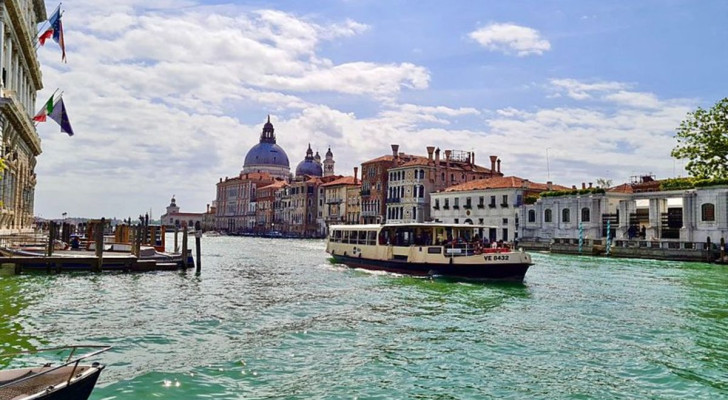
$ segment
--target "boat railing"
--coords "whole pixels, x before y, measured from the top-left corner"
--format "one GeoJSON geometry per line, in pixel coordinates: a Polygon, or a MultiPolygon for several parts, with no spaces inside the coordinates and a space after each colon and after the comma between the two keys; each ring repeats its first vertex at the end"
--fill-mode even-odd
{"type": "MultiPolygon", "coordinates": [[[[4,388],[18,385],[22,383],[56,371],[68,366],[74,365],[65,383],[70,384],[81,361],[110,350],[112,346],[90,345],[72,345],[70,346],[63,346],[10,353],[0,354],[0,358],[10,358],[22,355],[46,353],[56,351],[71,350],[64,363],[36,374],[31,374],[24,377],[0,384],[0,390],[4,388]],[[96,349],[88,353],[73,357],[78,349],[96,349]]],[[[51,363],[44,365],[50,367],[51,363]]]]}
{"type": "Polygon", "coordinates": [[[511,252],[510,248],[504,246],[494,247],[483,247],[482,245],[464,242],[466,243],[463,243],[444,245],[445,252],[445,256],[448,257],[468,256],[492,253],[498,253],[511,252]]]}

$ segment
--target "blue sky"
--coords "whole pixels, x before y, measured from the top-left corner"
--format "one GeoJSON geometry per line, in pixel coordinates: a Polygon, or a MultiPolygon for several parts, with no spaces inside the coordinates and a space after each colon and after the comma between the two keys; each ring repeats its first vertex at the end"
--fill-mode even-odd
{"type": "Polygon", "coordinates": [[[425,155],[426,145],[476,152],[476,161],[487,165],[487,155],[499,155],[504,173],[543,182],[548,179],[566,186],[605,178],[621,184],[635,175],[651,173],[661,178],[685,174],[682,161],[671,159],[675,128],[694,107],[709,107],[726,95],[727,1],[371,1],[243,2],[176,0],[118,0],[112,5],[93,0],[69,0],[63,3],[68,64],[60,63],[60,52],[53,42],[39,49],[45,87],[38,95],[38,108],[54,89],[61,88],[77,136],[69,138],[50,122],[38,127],[44,149],[37,166],[36,214],[50,219],[61,215],[126,218],[150,210],[157,218],[174,194],[183,211],[201,212],[214,198],[216,181],[239,174],[247,150],[256,143],[266,117],[270,113],[280,145],[285,149],[293,167],[304,157],[308,143],[322,154],[331,146],[338,174],[349,174],[361,162],[390,152],[390,144],[398,143],[402,152],[425,155]]]}

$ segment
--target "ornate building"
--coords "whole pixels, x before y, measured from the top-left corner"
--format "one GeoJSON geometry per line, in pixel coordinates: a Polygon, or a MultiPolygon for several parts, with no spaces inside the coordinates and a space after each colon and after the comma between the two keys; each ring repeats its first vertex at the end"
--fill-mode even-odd
{"type": "Polygon", "coordinates": [[[240,174],[253,173],[267,173],[276,178],[284,179],[289,179],[290,169],[288,157],[283,148],[276,144],[275,130],[268,115],[268,119],[263,128],[260,138],[259,143],[251,148],[246,155],[243,168],[240,174]]]}
{"type": "MultiPolygon", "coordinates": [[[[168,228],[181,228],[185,223],[188,228],[194,228],[196,223],[200,222],[202,229],[205,230],[205,213],[186,213],[180,212],[180,207],[177,206],[174,194],[169,204],[166,208],[166,213],[161,216],[161,223],[168,228]]],[[[209,212],[209,204],[208,206],[208,214],[209,212]]]]}
{"type": "Polygon", "coordinates": [[[299,163],[296,169],[295,174],[296,178],[303,178],[304,174],[313,177],[321,177],[323,173],[322,167],[320,161],[318,163],[314,156],[310,144],[309,145],[304,160],[299,163]]]}
{"type": "Polygon", "coordinates": [[[2,32],[0,47],[0,65],[2,69],[0,96],[0,124],[2,143],[0,153],[6,165],[0,183],[0,233],[14,233],[31,230],[33,225],[34,192],[36,184],[36,157],[41,154],[41,142],[33,124],[32,118],[37,92],[43,87],[40,67],[34,44],[36,24],[47,19],[44,0],[13,0],[0,3],[0,28],[2,32]]]}
{"type": "Polygon", "coordinates": [[[329,176],[334,175],[334,166],[335,162],[333,158],[333,154],[330,148],[330,146],[325,156],[325,159],[323,163],[323,176],[329,176]]]}

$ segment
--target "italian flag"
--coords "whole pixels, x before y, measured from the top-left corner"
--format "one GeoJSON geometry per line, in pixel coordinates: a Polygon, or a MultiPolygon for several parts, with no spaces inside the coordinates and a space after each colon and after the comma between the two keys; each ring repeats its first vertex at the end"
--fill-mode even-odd
{"type": "Polygon", "coordinates": [[[54,95],[52,95],[48,100],[40,111],[33,117],[33,121],[40,122],[45,122],[48,114],[49,114],[53,111],[54,107],[54,95]]]}

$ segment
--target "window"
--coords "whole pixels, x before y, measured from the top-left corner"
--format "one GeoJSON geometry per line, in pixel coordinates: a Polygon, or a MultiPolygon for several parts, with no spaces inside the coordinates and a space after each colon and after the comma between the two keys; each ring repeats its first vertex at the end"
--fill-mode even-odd
{"type": "Polygon", "coordinates": [[[453,208],[455,209],[459,209],[459,198],[454,198],[454,204],[453,208]]]}
{"type": "Polygon", "coordinates": [[[503,195],[502,197],[502,201],[501,206],[504,207],[508,207],[508,195],[503,195]]]}
{"type": "Polygon", "coordinates": [[[471,209],[472,207],[471,201],[472,201],[470,197],[469,197],[465,199],[467,200],[466,201],[465,208],[467,209],[471,209]]]}
{"type": "Polygon", "coordinates": [[[714,204],[710,203],[706,203],[701,206],[701,217],[702,221],[710,222],[715,221],[714,208],[714,204]]]}
{"type": "Polygon", "coordinates": [[[504,241],[508,241],[508,230],[507,228],[503,228],[502,231],[502,240],[504,241]]]}
{"type": "Polygon", "coordinates": [[[457,218],[455,218],[454,221],[455,224],[458,224],[459,223],[459,219],[457,218]]]}
{"type": "Polygon", "coordinates": [[[479,199],[478,208],[484,208],[484,196],[480,196],[479,199]]]}
{"type": "Polygon", "coordinates": [[[584,207],[581,211],[581,221],[584,222],[590,222],[590,210],[588,207],[584,207]]]}
{"type": "Polygon", "coordinates": [[[570,222],[570,211],[568,208],[562,210],[562,222],[566,222],[564,223],[570,222]]]}
{"type": "Polygon", "coordinates": [[[444,203],[444,207],[442,208],[446,209],[449,209],[449,199],[446,198],[444,203]]]}
{"type": "Polygon", "coordinates": [[[496,207],[496,196],[490,196],[490,202],[489,207],[493,208],[496,207]]]}
{"type": "Polygon", "coordinates": [[[535,210],[529,210],[528,213],[528,222],[535,222],[535,210]]]}
{"type": "Polygon", "coordinates": [[[544,222],[549,223],[553,222],[552,221],[552,210],[550,209],[546,209],[544,212],[544,222]]]}
{"type": "Polygon", "coordinates": [[[508,223],[508,218],[502,218],[502,223],[503,225],[507,225],[508,223]]]}
{"type": "Polygon", "coordinates": [[[439,203],[439,199],[435,199],[434,207],[433,208],[437,210],[438,209],[440,208],[439,203]]]}

